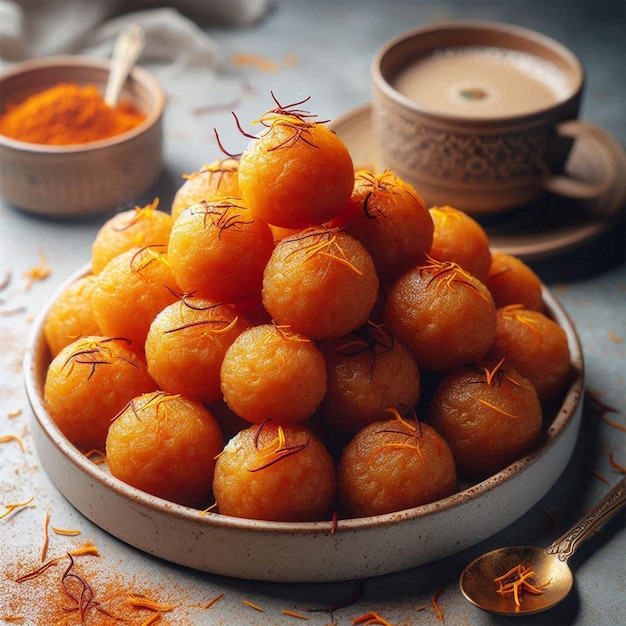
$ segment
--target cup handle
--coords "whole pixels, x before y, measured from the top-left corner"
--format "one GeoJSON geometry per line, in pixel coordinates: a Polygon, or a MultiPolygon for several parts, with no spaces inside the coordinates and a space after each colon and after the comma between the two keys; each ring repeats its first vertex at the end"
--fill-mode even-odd
{"type": "Polygon", "coordinates": [[[612,212],[622,208],[626,194],[625,190],[626,180],[626,156],[622,147],[616,139],[606,131],[596,125],[580,120],[570,120],[557,125],[557,136],[574,139],[572,151],[583,148],[588,152],[587,160],[593,159],[593,170],[598,173],[595,180],[585,180],[574,175],[556,175],[544,180],[544,189],[551,193],[570,198],[582,200],[600,200],[610,195],[615,196],[607,204],[607,208],[612,212]]]}

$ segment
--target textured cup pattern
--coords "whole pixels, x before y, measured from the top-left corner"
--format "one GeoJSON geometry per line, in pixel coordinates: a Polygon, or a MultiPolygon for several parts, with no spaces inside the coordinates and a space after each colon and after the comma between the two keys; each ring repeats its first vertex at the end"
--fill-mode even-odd
{"type": "Polygon", "coordinates": [[[544,129],[531,129],[523,131],[485,135],[435,128],[418,120],[401,115],[396,111],[394,115],[376,114],[373,120],[376,136],[381,138],[381,156],[386,166],[400,173],[409,173],[412,179],[440,180],[444,183],[476,185],[485,184],[519,185],[527,181],[537,181],[549,175],[550,169],[546,161],[546,151],[548,138],[544,129]]]}

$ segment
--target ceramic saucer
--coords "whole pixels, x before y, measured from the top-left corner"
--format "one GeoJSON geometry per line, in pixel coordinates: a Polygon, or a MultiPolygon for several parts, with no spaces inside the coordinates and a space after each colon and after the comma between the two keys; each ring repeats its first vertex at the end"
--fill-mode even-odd
{"type": "MultiPolygon", "coordinates": [[[[476,218],[486,230],[493,250],[517,256],[531,265],[565,259],[568,254],[575,253],[615,231],[623,224],[624,216],[625,190],[623,176],[611,192],[593,203],[577,201],[549,195],[539,201],[507,212],[502,215],[476,218]]],[[[336,119],[330,125],[346,144],[352,155],[356,168],[367,167],[376,169],[376,152],[371,129],[371,106],[366,104],[349,111],[336,119]]],[[[576,178],[593,181],[600,177],[603,165],[603,159],[596,145],[580,140],[572,151],[567,166],[568,174],[576,178]]],[[[626,156],[616,140],[614,148],[617,154],[624,159],[624,172],[626,172],[626,156]]]]}

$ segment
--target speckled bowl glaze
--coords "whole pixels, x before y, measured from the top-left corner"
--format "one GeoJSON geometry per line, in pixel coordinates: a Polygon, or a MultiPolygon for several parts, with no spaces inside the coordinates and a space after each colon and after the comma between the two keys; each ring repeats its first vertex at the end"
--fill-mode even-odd
{"type": "MultiPolygon", "coordinates": [[[[133,103],[147,118],[134,128],[117,136],[85,144],[66,146],[50,146],[18,141],[0,134],[0,195],[8,202],[28,212],[42,215],[64,217],[86,215],[126,205],[148,189],[157,179],[162,170],[162,118],[165,105],[165,96],[157,80],[141,67],[134,67],[125,83],[121,97],[133,103]]],[[[108,76],[110,62],[105,59],[76,56],[59,56],[28,61],[12,66],[0,76],[0,112],[4,112],[8,104],[23,101],[26,97],[62,82],[75,82],[79,84],[94,84],[104,90],[108,76]]]]}
{"type": "MultiPolygon", "coordinates": [[[[24,370],[26,389],[33,413],[32,430],[41,463],[60,492],[87,518],[117,538],[145,552],[175,563],[211,573],[246,579],[282,582],[326,582],[375,576],[415,567],[447,556],[474,545],[506,527],[528,510],[548,492],[563,471],[574,449],[581,421],[584,371],[581,347],[574,328],[565,311],[546,288],[544,297],[549,313],[566,332],[572,357],[572,381],[560,409],[548,427],[544,441],[538,449],[490,478],[434,503],[395,513],[360,519],[340,520],[333,533],[331,522],[283,523],[241,519],[212,513],[201,515],[198,511],[156,498],[125,484],[111,476],[103,466],[92,463],[61,434],[43,406],[43,386],[50,357],[42,329],[48,306],[39,314],[25,355],[24,370]]],[[[66,284],[89,272],[84,268],[68,279],[66,284]]]]}

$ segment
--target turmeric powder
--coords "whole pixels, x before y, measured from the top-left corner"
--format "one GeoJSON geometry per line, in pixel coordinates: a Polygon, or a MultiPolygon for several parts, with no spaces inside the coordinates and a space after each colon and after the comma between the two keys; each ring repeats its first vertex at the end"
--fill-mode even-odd
{"type": "Polygon", "coordinates": [[[62,83],[31,96],[19,104],[10,105],[0,119],[0,133],[8,137],[26,142],[49,145],[61,145],[82,144],[111,137],[131,129],[146,118],[129,103],[120,103],[114,108],[107,106],[101,94],[95,85],[80,86],[73,83],[62,83]]]}

